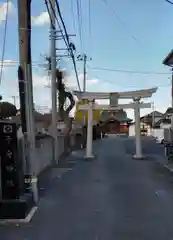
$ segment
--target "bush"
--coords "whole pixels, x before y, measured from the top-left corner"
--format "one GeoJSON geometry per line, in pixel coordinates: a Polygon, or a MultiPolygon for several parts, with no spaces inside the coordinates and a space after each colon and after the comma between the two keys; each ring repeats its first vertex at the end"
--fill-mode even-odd
{"type": "Polygon", "coordinates": [[[4,119],[7,118],[14,116],[16,116],[17,112],[16,106],[8,102],[0,102],[0,119],[4,119]]]}

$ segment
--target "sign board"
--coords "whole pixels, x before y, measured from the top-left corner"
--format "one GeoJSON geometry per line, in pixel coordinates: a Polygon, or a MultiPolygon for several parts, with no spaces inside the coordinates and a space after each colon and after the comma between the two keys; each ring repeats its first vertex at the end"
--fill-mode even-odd
{"type": "Polygon", "coordinates": [[[110,101],[110,106],[115,107],[118,105],[118,93],[110,93],[109,99],[110,101]]]}
{"type": "Polygon", "coordinates": [[[24,179],[24,188],[26,193],[32,192],[31,191],[31,187],[32,179],[32,175],[30,174],[25,174],[24,179]]]}
{"type": "Polygon", "coordinates": [[[15,199],[19,198],[19,182],[18,163],[18,157],[17,150],[18,152],[17,145],[17,130],[16,125],[15,123],[1,122],[0,123],[0,143],[1,169],[1,185],[2,199],[15,199]]]}

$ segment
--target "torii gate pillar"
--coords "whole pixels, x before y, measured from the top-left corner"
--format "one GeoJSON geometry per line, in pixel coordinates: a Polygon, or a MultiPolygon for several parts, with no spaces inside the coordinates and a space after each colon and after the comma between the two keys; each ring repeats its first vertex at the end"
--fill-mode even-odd
{"type": "Polygon", "coordinates": [[[88,116],[87,131],[87,138],[86,149],[86,153],[85,158],[89,159],[94,158],[92,146],[93,140],[93,101],[89,101],[88,106],[88,116]]]}
{"type": "Polygon", "coordinates": [[[135,139],[136,145],[136,152],[134,156],[132,156],[136,159],[141,159],[145,157],[142,154],[141,136],[140,125],[140,103],[139,101],[141,100],[137,99],[139,100],[134,100],[135,105],[134,109],[135,125],[135,135],[136,139],[135,137],[136,141],[135,139]]]}

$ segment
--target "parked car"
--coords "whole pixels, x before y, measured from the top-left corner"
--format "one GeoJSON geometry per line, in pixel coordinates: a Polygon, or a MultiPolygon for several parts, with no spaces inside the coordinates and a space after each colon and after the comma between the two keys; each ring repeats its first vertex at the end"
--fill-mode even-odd
{"type": "Polygon", "coordinates": [[[157,143],[164,144],[164,138],[162,137],[157,137],[156,140],[157,143]]]}

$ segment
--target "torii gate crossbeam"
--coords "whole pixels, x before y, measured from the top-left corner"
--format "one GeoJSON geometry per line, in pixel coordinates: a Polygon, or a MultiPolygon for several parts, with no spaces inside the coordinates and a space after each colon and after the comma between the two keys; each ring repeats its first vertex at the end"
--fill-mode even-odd
{"type": "Polygon", "coordinates": [[[133,157],[139,159],[143,158],[142,151],[141,143],[140,122],[140,108],[151,108],[151,104],[149,103],[141,103],[140,100],[142,98],[150,98],[157,90],[157,88],[152,88],[150,89],[145,89],[137,91],[113,93],[104,93],[88,92],[80,92],[76,91],[74,92],[80,100],[83,99],[88,99],[88,104],[82,105],[78,108],[80,109],[87,110],[88,112],[88,120],[87,137],[86,154],[86,158],[93,158],[92,144],[93,136],[93,109],[97,109],[114,110],[122,108],[125,109],[130,109],[130,108],[134,109],[135,123],[136,146],[136,153],[133,157]],[[110,98],[112,94],[114,94],[117,99],[121,98],[122,99],[133,99],[134,101],[133,103],[125,104],[118,104],[118,101],[116,106],[102,105],[98,105],[94,103],[95,98],[96,99],[110,99],[110,98]]]}

